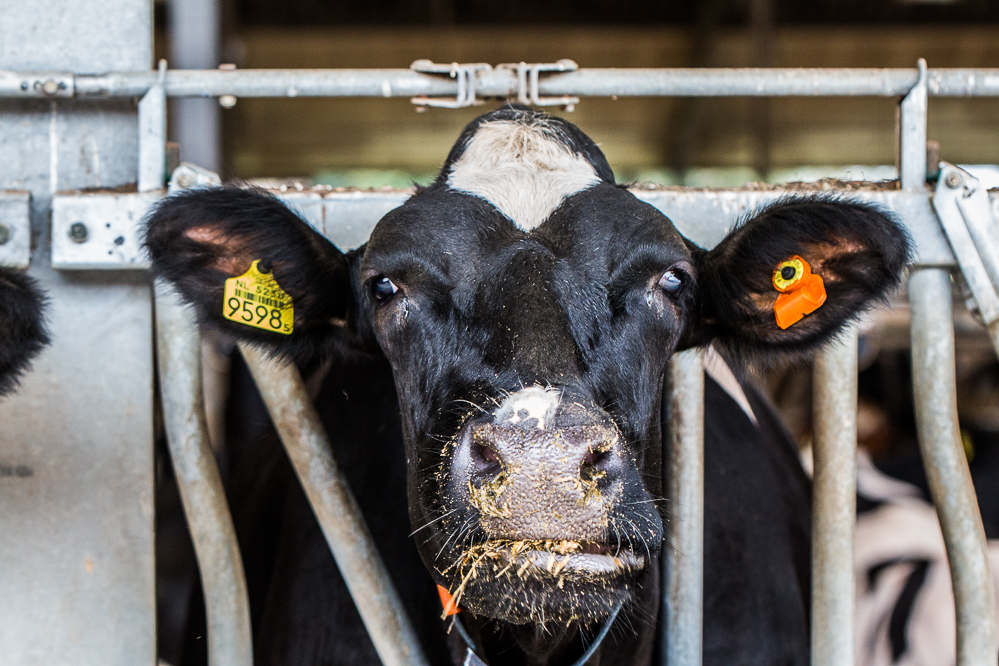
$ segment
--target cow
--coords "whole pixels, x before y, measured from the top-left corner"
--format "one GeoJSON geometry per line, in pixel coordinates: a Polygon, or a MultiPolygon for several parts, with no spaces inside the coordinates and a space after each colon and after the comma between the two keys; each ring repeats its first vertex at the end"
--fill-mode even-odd
{"type": "Polygon", "coordinates": [[[18,380],[28,368],[31,360],[49,341],[44,321],[45,299],[35,281],[23,272],[12,268],[0,266],[0,396],[10,393],[17,385],[18,380]]]}
{"type": "MultiPolygon", "coordinates": [[[[432,663],[460,663],[467,652],[491,664],[620,664],[658,664],[663,524],[670,519],[670,498],[662,496],[663,384],[667,361],[679,350],[710,345],[718,354],[705,393],[705,662],[712,664],[808,664],[809,485],[785,433],[765,401],[723,361],[766,362],[807,355],[896,287],[910,254],[906,232],[892,216],[872,206],[830,197],[786,199],[750,215],[710,251],[683,238],[668,218],[618,184],[600,148],[574,124],[538,111],[509,105],[479,117],[464,128],[435,181],[380,220],[364,247],[344,253],[268,194],[237,186],[185,192],[163,200],[148,217],[145,235],[154,275],[174,285],[209,334],[227,344],[243,340],[291,361],[316,378],[316,404],[333,439],[333,446],[432,663]],[[775,268],[793,258],[803,260],[824,283],[826,301],[786,329],[775,322],[775,268]],[[226,296],[226,281],[253,274],[278,283],[268,310],[250,327],[226,296]],[[457,617],[467,640],[441,621],[441,603],[457,617]],[[587,656],[597,631],[607,637],[587,656]],[[294,313],[282,319],[287,297],[294,313]]],[[[306,502],[270,449],[247,445],[271,438],[253,396],[228,429],[234,448],[230,495],[250,579],[258,664],[378,664],[306,502]],[[264,514],[280,526],[264,539],[254,522],[264,514]],[[285,481],[251,482],[265,468],[285,481]],[[267,570],[267,582],[254,589],[254,572],[267,570]]],[[[237,387],[246,370],[232,371],[237,387]]]]}

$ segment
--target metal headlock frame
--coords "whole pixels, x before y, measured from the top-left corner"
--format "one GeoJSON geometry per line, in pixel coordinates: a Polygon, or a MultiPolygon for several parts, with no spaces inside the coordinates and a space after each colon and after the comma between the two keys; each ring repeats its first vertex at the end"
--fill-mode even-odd
{"type": "MultiPolygon", "coordinates": [[[[584,96],[900,96],[899,156],[900,190],[852,189],[843,194],[889,208],[903,220],[917,249],[908,284],[912,315],[912,363],[919,442],[946,545],[956,601],[958,666],[994,664],[999,650],[992,585],[982,524],[959,434],[955,392],[951,278],[956,267],[999,349],[999,208],[968,174],[946,164],[935,195],[925,185],[927,96],[999,97],[999,69],[928,69],[921,59],[918,69],[578,69],[575,63],[437,66],[420,60],[409,70],[166,70],[89,75],[60,72],[0,72],[0,98],[139,97],[139,193],[56,194],[52,220],[54,268],[146,268],[134,231],[144,209],[164,193],[166,97],[190,96],[283,97],[410,97],[419,106],[465,107],[489,98],[510,98],[526,103],[572,105],[584,96]],[[99,211],[114,222],[112,247],[93,237],[89,250],[73,251],[80,235],[70,222],[99,211]]],[[[157,344],[169,446],[200,567],[209,625],[209,661],[215,666],[253,663],[246,587],[232,521],[208,441],[200,392],[199,334],[192,317],[165,285],[156,285],[157,344]]],[[[328,442],[295,368],[275,362],[251,347],[240,346],[381,659],[388,666],[427,663],[350,492],[331,455],[328,442]]],[[[817,666],[845,666],[854,663],[853,531],[855,516],[857,327],[853,325],[816,359],[812,630],[812,663],[817,666]]],[[[666,489],[675,500],[664,551],[664,659],[672,666],[698,666],[701,662],[703,554],[703,355],[699,349],[676,354],[668,369],[670,431],[666,489]]],[[[715,245],[742,213],[786,195],[784,190],[635,190],[635,194],[669,214],[684,235],[706,248],[715,245]]],[[[362,240],[382,213],[404,201],[407,193],[335,194],[289,192],[281,195],[326,236],[362,240]]],[[[186,166],[173,175],[174,188],[215,183],[214,175],[186,166]]],[[[26,266],[30,251],[18,245],[16,257],[0,251],[0,262],[26,266]]],[[[0,203],[21,207],[24,194],[9,191],[0,203]]]]}

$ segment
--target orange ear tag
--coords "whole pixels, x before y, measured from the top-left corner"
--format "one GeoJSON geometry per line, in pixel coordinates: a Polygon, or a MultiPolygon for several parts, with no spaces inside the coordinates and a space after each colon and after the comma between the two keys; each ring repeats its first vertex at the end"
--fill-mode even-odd
{"type": "Polygon", "coordinates": [[[773,285],[780,293],[774,305],[777,325],[782,329],[786,329],[820,307],[825,301],[827,297],[822,277],[812,273],[809,264],[799,256],[795,255],[779,263],[773,273],[773,285]]]}
{"type": "Polygon", "coordinates": [[[451,616],[459,613],[462,610],[456,606],[453,598],[449,591],[445,588],[443,586],[437,585],[438,590],[444,612],[444,617],[451,616]]]}

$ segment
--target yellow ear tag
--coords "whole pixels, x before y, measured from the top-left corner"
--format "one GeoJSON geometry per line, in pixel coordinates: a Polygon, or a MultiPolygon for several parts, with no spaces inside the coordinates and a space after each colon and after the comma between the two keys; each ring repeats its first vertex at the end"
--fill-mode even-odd
{"type": "Polygon", "coordinates": [[[245,274],[225,280],[223,314],[226,319],[260,329],[290,335],[293,331],[294,313],[292,299],[278,284],[272,273],[263,273],[258,270],[259,260],[254,260],[245,274]]]}

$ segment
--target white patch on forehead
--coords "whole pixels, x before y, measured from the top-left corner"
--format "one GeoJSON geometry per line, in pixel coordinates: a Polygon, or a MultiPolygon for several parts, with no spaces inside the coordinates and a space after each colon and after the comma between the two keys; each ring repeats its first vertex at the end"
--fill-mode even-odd
{"type": "Polygon", "coordinates": [[[516,424],[535,419],[537,429],[544,430],[548,422],[554,417],[559,405],[561,397],[561,391],[557,389],[532,386],[520,390],[506,397],[494,413],[495,422],[499,424],[516,424]]]}
{"type": "Polygon", "coordinates": [[[461,157],[453,164],[447,183],[453,189],[479,197],[491,203],[524,231],[531,231],[543,222],[566,197],[591,187],[600,181],[592,165],[562,142],[544,120],[536,119],[527,123],[502,120],[482,124],[473,136],[461,157]]]}

